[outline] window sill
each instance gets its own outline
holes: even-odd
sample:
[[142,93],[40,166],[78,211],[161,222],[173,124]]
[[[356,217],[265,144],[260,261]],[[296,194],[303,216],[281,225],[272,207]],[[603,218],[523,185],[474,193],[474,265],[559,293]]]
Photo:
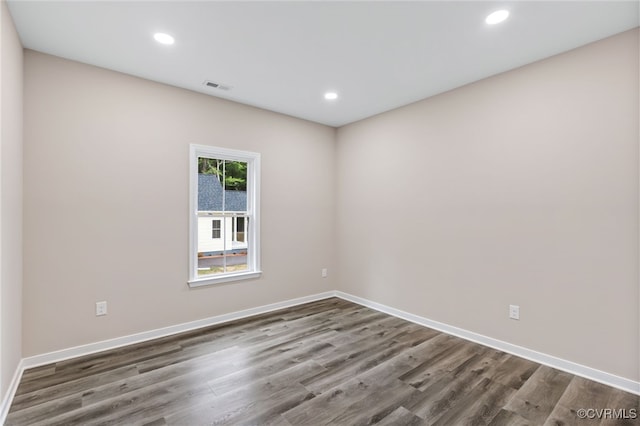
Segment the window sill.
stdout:
[[259,278],[263,272],[260,271],[253,271],[249,272],[244,272],[233,274],[228,274],[223,276],[213,277],[204,277],[191,280],[187,281],[190,288],[212,285],[221,283],[252,279]]

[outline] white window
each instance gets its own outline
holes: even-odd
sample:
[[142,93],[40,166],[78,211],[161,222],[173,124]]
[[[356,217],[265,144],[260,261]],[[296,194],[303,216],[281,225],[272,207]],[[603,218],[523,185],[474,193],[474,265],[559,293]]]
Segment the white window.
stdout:
[[190,145],[190,262],[189,285],[192,287],[243,279],[260,277],[259,228],[259,194],[260,154],[201,145]]
[[212,220],[212,239],[220,239],[221,237],[221,225],[222,221],[220,220]]

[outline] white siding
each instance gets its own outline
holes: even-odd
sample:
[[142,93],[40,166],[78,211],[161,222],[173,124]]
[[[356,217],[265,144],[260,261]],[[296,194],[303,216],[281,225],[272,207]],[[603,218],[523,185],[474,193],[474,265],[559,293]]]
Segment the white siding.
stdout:
[[[202,216],[198,218],[198,252],[200,253],[204,252],[221,251],[225,249],[225,245],[223,245],[223,241],[226,242],[226,250],[245,248],[248,247],[246,243],[233,242],[232,227],[232,218],[230,217],[224,218],[212,216]],[[221,230],[221,238],[216,239],[212,238],[212,220],[219,220],[223,221],[224,225]]]

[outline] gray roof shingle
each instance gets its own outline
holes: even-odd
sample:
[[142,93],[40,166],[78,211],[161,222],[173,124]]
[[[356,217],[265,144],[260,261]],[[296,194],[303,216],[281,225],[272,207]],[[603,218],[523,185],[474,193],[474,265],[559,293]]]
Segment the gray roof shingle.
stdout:
[[[223,189],[217,176],[208,174],[198,174],[198,211],[222,211],[223,205]],[[247,196],[246,191],[230,190],[224,190],[225,202],[225,211],[246,211],[247,201]]]

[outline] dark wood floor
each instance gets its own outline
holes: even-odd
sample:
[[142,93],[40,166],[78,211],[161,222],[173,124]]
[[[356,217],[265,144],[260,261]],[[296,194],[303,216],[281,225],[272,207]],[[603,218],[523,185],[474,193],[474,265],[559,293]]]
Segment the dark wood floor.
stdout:
[[639,425],[638,419],[578,419],[579,409],[623,409],[629,418],[639,407],[639,397],[495,350],[472,343],[337,298],[333,298],[149,342],[27,370],[22,379],[8,417],[6,425],[245,425],[354,425],[367,424],[394,425]]

